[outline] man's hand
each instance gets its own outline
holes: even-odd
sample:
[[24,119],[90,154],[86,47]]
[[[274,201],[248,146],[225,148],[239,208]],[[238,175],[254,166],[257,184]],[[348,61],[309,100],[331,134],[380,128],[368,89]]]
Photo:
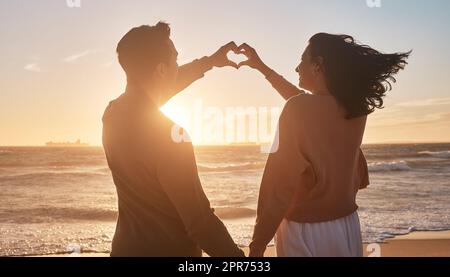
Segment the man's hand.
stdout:
[[227,56],[227,54],[231,51],[238,53],[239,50],[235,42],[232,41],[225,45],[220,48],[219,50],[209,57],[211,62],[211,65],[216,67],[220,67],[231,66],[237,69],[238,69],[238,65],[234,62],[229,60]]

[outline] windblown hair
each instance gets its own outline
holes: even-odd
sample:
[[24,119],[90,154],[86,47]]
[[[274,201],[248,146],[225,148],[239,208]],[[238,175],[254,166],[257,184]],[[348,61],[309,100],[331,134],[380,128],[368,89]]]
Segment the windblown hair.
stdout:
[[117,47],[117,51],[119,62],[126,73],[128,77],[134,77],[139,78],[154,70],[159,63],[169,61],[170,49],[168,44],[168,40],[170,37],[170,28],[168,24],[163,22],[159,22],[154,26],[145,25],[131,29],[120,41]]
[[407,63],[406,61],[412,51],[402,53],[384,54],[366,45],[362,45],[355,42],[354,38],[348,35],[336,35],[324,33],[318,33],[310,39],[309,51],[313,62],[322,56],[324,74],[327,86],[331,93],[345,110],[347,119],[354,118],[370,114],[377,108],[383,108],[383,98],[388,90],[392,90],[392,83],[396,82],[394,75],[404,68]]

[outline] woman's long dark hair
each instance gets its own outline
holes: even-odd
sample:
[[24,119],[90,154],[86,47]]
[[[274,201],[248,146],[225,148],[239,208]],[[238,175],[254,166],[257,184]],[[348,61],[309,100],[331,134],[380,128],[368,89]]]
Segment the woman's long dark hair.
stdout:
[[412,52],[402,53],[384,54],[366,45],[362,45],[355,42],[354,38],[348,35],[336,35],[323,33],[319,33],[310,38],[309,52],[313,62],[317,60],[318,57],[322,57],[325,77],[327,86],[331,93],[346,110],[346,118],[350,119],[370,114],[377,108],[383,108],[383,98],[386,92],[392,89],[392,82],[396,82],[394,75],[404,68],[407,63],[406,60]]

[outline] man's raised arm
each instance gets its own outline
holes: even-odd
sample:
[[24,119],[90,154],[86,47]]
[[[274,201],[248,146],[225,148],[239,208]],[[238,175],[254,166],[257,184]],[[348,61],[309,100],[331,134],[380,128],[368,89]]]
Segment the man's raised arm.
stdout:
[[228,52],[232,51],[237,52],[237,46],[234,41],[223,46],[212,55],[197,59],[190,63],[188,63],[179,67],[178,75],[176,83],[173,89],[169,91],[165,96],[162,103],[169,101],[175,95],[182,91],[194,82],[199,79],[203,78],[205,73],[212,69],[214,67],[222,67],[229,66],[233,67],[237,69],[238,68],[237,64],[229,60],[227,57]]

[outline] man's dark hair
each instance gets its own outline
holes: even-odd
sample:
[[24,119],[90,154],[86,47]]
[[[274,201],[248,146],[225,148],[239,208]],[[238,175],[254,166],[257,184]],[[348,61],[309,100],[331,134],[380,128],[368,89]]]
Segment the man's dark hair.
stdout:
[[169,24],[160,21],[154,26],[145,25],[131,29],[119,42],[116,50],[118,55],[119,62],[126,73],[128,78],[140,78],[153,71],[159,63],[168,63],[170,56],[170,49],[168,43],[170,35],[170,29]]

